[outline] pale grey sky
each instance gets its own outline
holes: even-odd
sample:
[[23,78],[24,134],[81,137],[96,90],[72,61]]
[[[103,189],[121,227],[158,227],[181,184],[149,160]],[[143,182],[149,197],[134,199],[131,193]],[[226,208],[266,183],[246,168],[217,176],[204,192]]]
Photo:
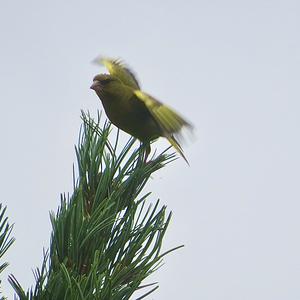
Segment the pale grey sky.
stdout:
[[[2,1],[0,3],[0,95],[2,111],[0,122],[2,137],[0,150],[1,172],[1,202],[8,206],[10,221],[15,223],[14,234],[17,240],[7,255],[11,265],[6,272],[13,273],[25,287],[33,283],[32,267],[40,266],[43,247],[48,247],[50,229],[49,210],[56,210],[61,192],[72,191],[72,164],[75,160],[74,149],[80,125],[80,109],[89,109],[94,115],[101,105],[96,95],[89,88],[92,78],[100,70],[89,62],[99,54],[121,57],[134,69],[145,90],[178,110],[195,124],[197,140],[184,148],[191,166],[187,167],[183,160],[178,160],[155,176],[147,188],[154,192],[153,199],[159,198],[175,214],[165,241],[166,248],[184,243],[186,247],[166,258],[164,266],[152,278],[160,282],[160,289],[148,299],[263,300],[300,299],[300,187],[299,97],[300,63],[300,1],[219,1]],[[12,291],[4,278],[4,294],[12,297]],[[158,147],[166,146],[166,142],[157,142]]]

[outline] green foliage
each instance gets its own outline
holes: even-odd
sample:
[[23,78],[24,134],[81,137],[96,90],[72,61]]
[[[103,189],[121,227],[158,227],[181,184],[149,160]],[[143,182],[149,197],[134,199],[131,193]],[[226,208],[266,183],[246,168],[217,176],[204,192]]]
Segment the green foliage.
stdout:
[[[8,249],[13,243],[15,239],[11,237],[12,225],[9,225],[7,216],[6,218],[5,216],[6,208],[5,206],[4,208],[2,204],[0,204],[0,258],[2,261],[2,258]],[[4,269],[8,266],[7,262],[2,263],[1,261],[0,268],[0,273],[2,273]],[[2,296],[0,299],[4,299]]]
[[51,212],[52,233],[49,252],[44,253],[44,260],[41,269],[35,270],[36,286],[25,292],[14,276],[10,276],[9,280],[20,299],[47,299],[55,300],[70,299],[74,300],[84,299],[121,300],[130,299],[133,293],[140,289],[145,289],[142,299],[159,287],[154,283],[142,286],[142,282],[161,265],[163,256],[179,247],[163,252],[161,250],[163,238],[171,218],[171,213],[166,213],[166,206],[160,206],[158,201],[153,205],[147,204],[146,200],[150,194],[141,195],[142,190],[152,174],[174,159],[174,155],[163,153],[145,162],[144,150],[142,146],[134,150],[135,139],[130,139],[123,149],[118,148],[119,137],[118,133],[113,144],[109,140],[111,129],[110,123],[105,123],[102,129],[99,125],[100,116],[96,123],[88,114],[82,113],[83,125],[76,151],[78,170],[78,177],[76,181],[74,176],[74,190],[72,196],[61,194],[61,203],[56,214]]

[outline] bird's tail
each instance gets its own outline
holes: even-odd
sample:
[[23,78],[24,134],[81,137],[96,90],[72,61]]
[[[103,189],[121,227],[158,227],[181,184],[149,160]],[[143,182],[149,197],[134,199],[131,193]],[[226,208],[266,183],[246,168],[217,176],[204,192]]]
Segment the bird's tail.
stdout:
[[182,149],[180,145],[173,135],[166,137],[170,143],[175,149],[182,157],[186,162],[189,166],[189,163],[184,154]]

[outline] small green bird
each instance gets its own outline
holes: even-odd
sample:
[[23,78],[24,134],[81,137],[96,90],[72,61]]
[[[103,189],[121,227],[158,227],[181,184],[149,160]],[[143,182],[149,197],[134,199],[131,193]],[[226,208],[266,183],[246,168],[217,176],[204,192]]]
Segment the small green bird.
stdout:
[[146,159],[150,152],[150,141],[163,137],[167,138],[170,143],[184,159],[188,163],[181,146],[174,136],[180,135],[181,130],[185,127],[191,130],[193,126],[172,109],[141,90],[138,82],[136,78],[129,68],[119,61],[107,58],[98,58],[94,62],[104,65],[108,70],[110,74],[102,74],[96,75],[90,88],[94,90],[102,102],[104,108],[107,116],[113,124],[122,130],[139,139],[142,143],[147,145]]

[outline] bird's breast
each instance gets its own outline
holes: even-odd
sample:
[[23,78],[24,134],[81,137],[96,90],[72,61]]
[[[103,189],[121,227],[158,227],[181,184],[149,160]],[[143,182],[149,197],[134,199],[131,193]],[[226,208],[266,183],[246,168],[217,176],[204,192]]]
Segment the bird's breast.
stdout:
[[107,116],[113,124],[122,130],[137,138],[142,141],[147,141],[155,139],[162,135],[161,129],[151,114],[142,102],[132,99],[106,99],[102,95],[101,99]]

